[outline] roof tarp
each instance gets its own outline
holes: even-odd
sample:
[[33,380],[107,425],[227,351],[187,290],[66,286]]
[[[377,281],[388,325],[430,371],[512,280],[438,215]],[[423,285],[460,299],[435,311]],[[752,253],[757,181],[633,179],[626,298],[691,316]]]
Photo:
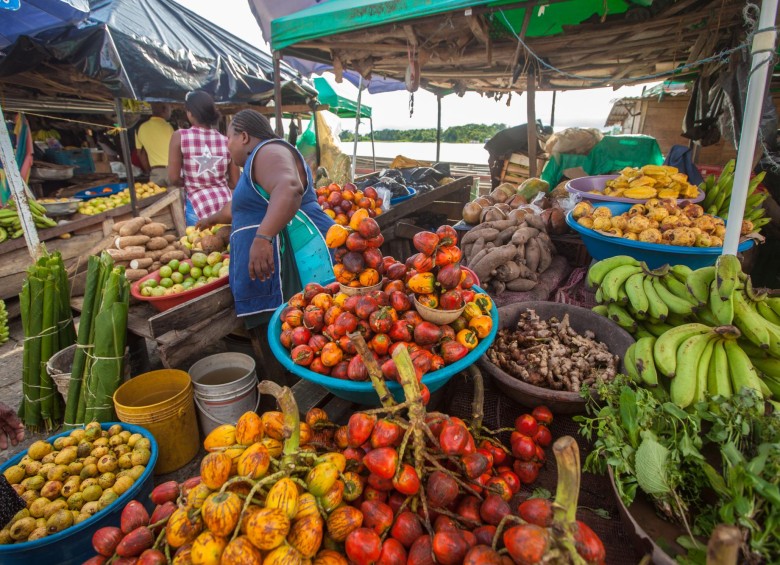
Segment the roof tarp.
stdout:
[[88,0],[3,0],[0,4],[0,50],[11,44],[21,35],[34,36],[46,30],[64,25],[83,21],[89,13],[89,5]]
[[275,51],[307,40],[324,37],[336,37],[339,33],[413,19],[499,2],[495,0],[331,0],[272,21],[270,43]]
[[[338,94],[325,78],[320,77],[314,79],[315,88],[317,89],[319,102],[329,106],[329,110],[341,118],[355,118],[357,114],[357,103]],[[371,118],[371,108],[361,103],[360,110],[360,116],[366,118]]]
[[[100,81],[116,97],[153,101],[182,101],[186,92],[196,89],[202,89],[212,94],[217,102],[264,102],[273,96],[273,62],[270,55],[252,46],[171,0],[90,0],[91,11],[88,20],[78,26],[67,26],[47,31],[35,38],[23,37],[3,52],[5,56],[0,62],[0,78],[39,68],[44,63],[70,65],[83,74]],[[304,103],[317,95],[313,85],[288,65],[282,64],[283,96],[286,104]]]

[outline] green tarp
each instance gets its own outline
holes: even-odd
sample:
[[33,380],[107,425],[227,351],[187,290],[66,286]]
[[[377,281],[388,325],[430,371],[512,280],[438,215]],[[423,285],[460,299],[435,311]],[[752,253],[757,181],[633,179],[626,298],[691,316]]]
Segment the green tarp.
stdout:
[[[498,7],[511,4],[516,6],[517,2],[512,0],[331,0],[271,22],[271,45],[275,51],[303,42],[326,37],[336,37],[342,33],[483,6]],[[564,26],[576,25],[594,17],[624,13],[631,4],[648,5],[652,0],[570,0],[540,6],[534,2],[533,12],[528,24],[526,37],[537,37],[561,34]],[[492,34],[500,36],[510,34],[520,32],[525,15],[526,8],[513,7],[502,12],[495,11],[487,15]]]
[[[319,102],[329,106],[329,110],[341,118],[355,118],[357,113],[357,103],[338,94],[335,91],[325,78],[314,78],[314,84],[318,94],[318,98]],[[360,112],[360,116],[364,118],[371,118],[372,112],[370,107],[361,103]]]

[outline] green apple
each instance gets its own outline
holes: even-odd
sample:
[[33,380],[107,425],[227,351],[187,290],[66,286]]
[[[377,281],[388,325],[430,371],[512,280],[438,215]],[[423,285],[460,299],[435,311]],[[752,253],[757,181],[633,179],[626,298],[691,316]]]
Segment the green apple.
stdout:
[[171,276],[171,280],[176,284],[180,284],[182,283],[184,279],[184,275],[177,271],[174,271]]
[[222,253],[218,251],[215,251],[210,253],[207,257],[207,262],[209,265],[213,265],[222,260]]
[[180,261],[176,259],[172,259],[168,264],[169,267],[174,271],[178,270],[180,266]]
[[166,277],[161,279],[159,284],[161,288],[168,289],[172,287],[174,283],[172,279],[168,277]]
[[206,265],[208,266],[203,267],[202,272],[203,270],[203,276],[207,278],[211,277],[212,275],[212,269],[211,265]]
[[172,274],[173,270],[170,266],[166,265],[160,268],[159,274],[162,280],[163,279],[170,278]]
[[187,263],[180,263],[178,266],[178,272],[184,275],[187,275],[191,270],[191,266]]
[[196,280],[202,276],[202,269],[198,267],[192,267],[189,274],[192,278]]

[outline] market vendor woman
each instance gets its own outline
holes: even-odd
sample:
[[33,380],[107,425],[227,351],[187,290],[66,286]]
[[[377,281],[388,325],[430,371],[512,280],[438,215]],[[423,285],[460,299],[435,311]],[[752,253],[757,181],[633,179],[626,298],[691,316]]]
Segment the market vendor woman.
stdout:
[[321,209],[316,199],[311,171],[296,148],[277,136],[264,116],[253,110],[243,110],[236,114],[228,128],[228,149],[233,161],[243,169],[230,203],[197,224],[202,228],[220,224],[232,224],[230,243],[230,281],[237,315],[244,318],[249,329],[269,320],[272,312],[309,282],[325,283],[333,279],[331,255],[325,244],[325,234],[333,222]]

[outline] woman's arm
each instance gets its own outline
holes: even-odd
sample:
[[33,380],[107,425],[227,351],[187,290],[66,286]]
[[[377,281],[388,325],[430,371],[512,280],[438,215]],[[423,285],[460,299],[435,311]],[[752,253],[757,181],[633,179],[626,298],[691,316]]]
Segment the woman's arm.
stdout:
[[238,167],[231,159],[229,163],[227,173],[228,181],[228,185],[231,190],[234,190],[238,182],[240,176],[240,172]]
[[200,219],[196,224],[196,228],[200,230],[206,229],[218,224],[232,224],[232,203],[228,202],[217,212],[205,218]]
[[259,278],[264,281],[274,273],[273,246],[265,237],[276,237],[291,220],[299,209],[304,191],[304,187],[295,157],[287,147],[276,143],[271,143],[264,146],[255,156],[252,167],[252,179],[262,186],[270,195],[268,210],[257,230],[257,235],[250,251],[249,275],[252,280]]
[[169,186],[183,186],[183,181],[181,173],[183,162],[183,155],[181,149],[181,138],[180,131],[176,130],[173,134],[170,141],[169,148],[168,173],[168,178]]

